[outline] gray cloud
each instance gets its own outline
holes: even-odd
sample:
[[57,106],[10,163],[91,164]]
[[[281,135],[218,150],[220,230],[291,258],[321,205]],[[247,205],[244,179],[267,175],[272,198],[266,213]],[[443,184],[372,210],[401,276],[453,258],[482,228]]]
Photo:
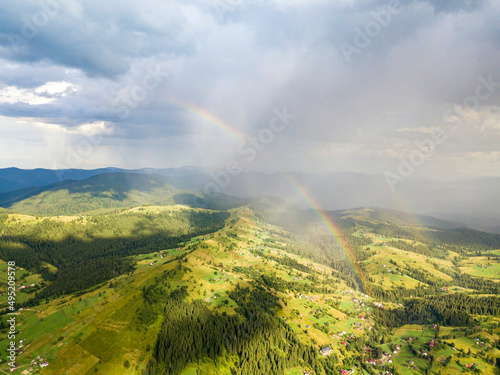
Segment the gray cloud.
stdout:
[[[237,150],[240,143],[228,129],[253,136],[269,124],[274,108],[286,107],[297,116],[246,168],[254,170],[304,170],[327,171],[350,170],[379,173],[394,166],[398,159],[411,151],[415,141],[427,136],[418,129],[444,125],[443,113],[458,106],[475,93],[479,77],[500,81],[500,11],[493,1],[401,1],[399,7],[387,17],[390,1],[251,1],[229,6],[223,14],[210,1],[166,2],[150,0],[138,4],[132,1],[80,2],[65,0],[6,2],[0,4],[0,92],[22,92],[27,94],[17,102],[0,101],[0,115],[7,118],[58,125],[68,130],[69,143],[78,141],[71,131],[84,124],[104,122],[114,129],[94,150],[102,162],[127,167],[153,166],[158,167],[193,163],[208,166],[223,166],[230,158],[242,158]],[[456,166],[461,157],[477,158],[482,173],[497,174],[499,129],[490,124],[500,115],[493,111],[486,123],[470,119],[470,127],[452,133],[419,173],[431,175],[445,165]],[[53,97],[50,102],[33,104],[37,89],[50,82],[66,82],[79,89]],[[478,111],[482,113],[499,107],[500,87],[480,101]],[[373,22],[384,23],[373,37],[365,36]],[[343,42],[353,46],[357,51],[346,60]],[[22,166],[22,162],[1,154],[2,162]],[[366,46],[355,45],[365,37]],[[46,22],[40,17],[40,12],[47,13]],[[57,143],[46,141],[48,149]],[[151,71],[160,74],[151,80]],[[50,136],[40,132],[40,140]]]

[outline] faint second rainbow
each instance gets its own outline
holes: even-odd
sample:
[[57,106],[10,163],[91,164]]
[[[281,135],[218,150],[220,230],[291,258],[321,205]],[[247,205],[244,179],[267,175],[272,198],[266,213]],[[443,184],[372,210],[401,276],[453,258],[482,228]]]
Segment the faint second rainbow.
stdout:
[[174,105],[183,109],[189,113],[209,124],[216,127],[232,137],[237,139],[240,141],[246,141],[246,136],[224,121],[213,114],[202,108],[198,107],[191,103],[175,98],[169,97],[168,99],[170,103]]

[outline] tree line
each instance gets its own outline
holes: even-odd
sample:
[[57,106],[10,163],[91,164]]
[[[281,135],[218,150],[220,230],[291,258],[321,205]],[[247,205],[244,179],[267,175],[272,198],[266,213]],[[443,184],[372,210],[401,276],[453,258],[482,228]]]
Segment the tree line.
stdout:
[[[153,215],[146,215],[142,213],[135,213],[98,215],[68,222],[47,219],[34,223],[8,223],[3,225],[0,240],[0,258],[6,261],[15,261],[16,265],[42,275],[48,286],[36,294],[29,304],[37,304],[44,298],[72,293],[95,285],[134,269],[134,263],[130,256],[176,247],[193,237],[217,231],[223,227],[230,213],[193,210],[172,212],[168,211]],[[58,271],[52,272],[45,264],[52,264]]]
[[184,300],[185,294],[181,292],[172,292],[164,310],[165,319],[157,340],[152,357],[142,375],[167,374],[172,375],[179,374],[188,363],[198,363],[207,358],[213,360],[219,367],[221,358],[236,355],[238,359],[231,370],[234,375],[272,374],[283,373],[285,369],[299,365],[310,367],[320,372],[319,354],[316,348],[302,343],[288,326],[275,315],[280,306],[278,298],[258,284],[251,288],[242,288],[238,286],[228,296],[237,302],[236,314],[220,314],[211,310],[200,299],[189,303]]
[[481,315],[500,316],[500,297],[478,297],[460,293],[440,296],[429,296],[425,298],[414,298],[404,299],[402,302],[403,307],[394,309],[386,308],[378,308],[374,310],[377,322],[388,327],[398,327],[407,324],[437,324],[445,326],[471,326],[475,324],[474,315]]

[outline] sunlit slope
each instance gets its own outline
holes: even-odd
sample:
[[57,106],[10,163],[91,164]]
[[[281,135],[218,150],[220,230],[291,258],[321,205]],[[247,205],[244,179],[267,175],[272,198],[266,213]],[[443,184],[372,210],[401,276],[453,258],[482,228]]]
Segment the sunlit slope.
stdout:
[[[0,259],[15,261],[16,265],[41,274],[48,285],[38,292],[37,299],[79,291],[127,272],[133,268],[133,262],[127,256],[141,254],[174,246],[195,236],[212,232],[224,226],[224,221],[230,215],[225,212],[202,209],[179,205],[157,207],[153,206],[131,209],[116,209],[93,215],[54,217],[39,217],[10,213],[0,214]],[[53,273],[45,264],[57,267],[57,273]]]
[[[478,293],[494,295],[500,293],[500,276],[497,265],[499,258],[500,236],[465,228],[454,228],[452,223],[411,215],[376,209],[345,210],[343,217],[356,220],[351,229],[352,235],[370,241],[367,245],[362,247],[360,258],[365,273],[372,285],[373,295],[377,297],[389,296],[398,297],[421,296],[458,291],[474,291]],[[416,225],[423,220],[429,227]]]
[[[24,310],[19,315],[23,332],[18,338],[26,340],[29,346],[19,358],[22,370],[29,368],[29,358],[40,355],[51,364],[40,372],[44,374],[82,374],[89,373],[116,374],[137,373],[146,366],[155,343],[155,337],[161,325],[162,295],[186,286],[188,294],[186,301],[203,300],[208,308],[219,313],[234,314],[238,305],[230,296],[236,287],[244,288],[272,277],[285,283],[283,289],[276,284],[279,309],[276,316],[287,323],[299,341],[316,349],[332,343],[332,333],[343,330],[354,331],[354,321],[360,321],[351,299],[353,295],[364,296],[355,291],[350,295],[343,295],[348,288],[334,269],[286,252],[290,242],[262,222],[258,222],[249,210],[243,208],[233,212],[224,229],[191,241],[178,250],[172,249],[133,257],[137,262],[136,270],[113,280],[84,294],[79,293]],[[231,361],[237,359],[227,357],[218,364],[220,373],[230,373]],[[214,364],[208,359],[200,364],[208,370]],[[360,335],[365,330],[356,328]],[[371,324],[364,322],[362,326],[367,327]],[[187,363],[188,368],[197,366]]]

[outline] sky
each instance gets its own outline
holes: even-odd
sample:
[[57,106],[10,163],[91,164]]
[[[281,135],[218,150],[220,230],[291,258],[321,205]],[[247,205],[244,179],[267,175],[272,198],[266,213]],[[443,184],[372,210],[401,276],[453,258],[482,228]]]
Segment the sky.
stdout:
[[390,179],[421,177],[446,180],[500,175],[500,2],[492,0],[391,1],[317,0],[281,0],[117,1],[28,0],[0,2],[0,168],[97,168],[111,166],[125,168],[194,166],[270,172],[285,171],[328,173],[349,171],[373,174],[383,173]]

